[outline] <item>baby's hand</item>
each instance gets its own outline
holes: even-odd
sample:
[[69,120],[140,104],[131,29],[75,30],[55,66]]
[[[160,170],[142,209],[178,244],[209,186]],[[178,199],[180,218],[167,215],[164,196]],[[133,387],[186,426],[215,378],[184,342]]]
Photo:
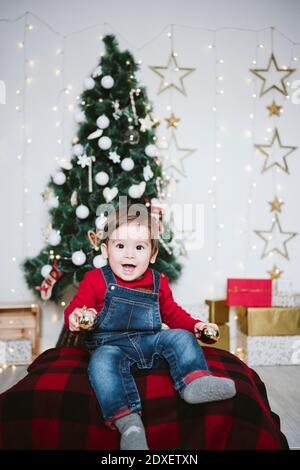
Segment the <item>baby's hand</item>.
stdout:
[[209,327],[214,329],[215,330],[219,333],[219,329],[218,325],[214,323],[199,322],[194,325],[194,329],[195,335],[197,339],[201,339],[201,333],[204,329],[205,328]]
[[79,318],[85,314],[86,314],[87,311],[92,311],[96,316],[97,314],[97,313],[95,309],[91,308],[88,309],[84,308],[77,308],[70,314],[69,319],[69,328],[71,332],[80,331],[80,327]]

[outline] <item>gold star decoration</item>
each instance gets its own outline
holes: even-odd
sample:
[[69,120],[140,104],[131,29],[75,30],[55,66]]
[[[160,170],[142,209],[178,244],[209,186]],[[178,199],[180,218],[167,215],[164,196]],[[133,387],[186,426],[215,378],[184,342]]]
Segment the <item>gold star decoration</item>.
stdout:
[[164,162],[165,170],[173,169],[186,178],[186,173],[183,162],[186,158],[190,157],[197,149],[179,148],[176,137],[173,131],[171,131],[171,137],[167,145],[160,150],[160,153],[163,158]]
[[159,94],[172,87],[181,93],[186,95],[183,79],[190,74],[195,70],[195,68],[179,67],[176,58],[176,54],[172,51],[168,61],[167,66],[149,66],[150,69],[161,77],[161,81],[158,93]]
[[[264,240],[265,244],[261,257],[261,259],[267,256],[276,252],[282,256],[289,260],[289,257],[287,249],[287,242],[293,238],[298,234],[295,232],[284,232],[281,227],[278,215],[275,214],[272,225],[271,229],[267,231],[265,230],[256,230],[254,231],[260,238]],[[277,239],[281,239],[282,246],[279,249],[277,246]]]
[[275,57],[273,52],[270,57],[268,65],[266,69],[250,69],[251,72],[263,81],[262,86],[260,92],[260,97],[268,92],[273,89],[276,90],[286,96],[288,95],[286,87],[284,80],[290,76],[297,69],[279,68]]
[[268,203],[271,207],[271,212],[280,212],[281,214],[281,207],[284,203],[284,202],[278,199],[277,196],[276,196],[274,200]]
[[281,271],[275,264],[272,269],[272,270],[267,271],[268,274],[269,272],[270,277],[272,280],[276,280],[276,279],[280,278],[280,277],[283,272],[284,271]]
[[[271,143],[271,144],[267,145],[259,144],[255,144],[255,148],[259,151],[266,157],[263,166],[262,173],[275,166],[279,167],[280,169],[289,174],[289,170],[286,159],[288,155],[298,148],[295,146],[286,146],[282,145],[280,138],[279,133],[277,128],[275,128]],[[269,153],[263,149],[270,149]],[[268,163],[270,159],[270,165]]]
[[171,128],[170,127],[177,129],[178,124],[181,119],[176,117],[172,111],[172,114],[167,118],[164,119],[167,121],[167,128]]
[[274,116],[272,115],[280,117],[281,115],[282,106],[275,104],[277,103],[273,100],[272,104],[266,107],[266,108],[269,112],[269,117]]
[[50,196],[51,192],[51,191],[47,186],[44,191],[41,194],[42,197],[44,202],[48,200]]

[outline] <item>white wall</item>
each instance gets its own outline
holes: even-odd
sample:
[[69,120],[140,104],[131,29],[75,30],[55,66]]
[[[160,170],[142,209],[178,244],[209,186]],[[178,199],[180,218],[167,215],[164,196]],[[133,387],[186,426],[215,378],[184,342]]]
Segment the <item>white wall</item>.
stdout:
[[[263,243],[252,230],[268,230],[271,226],[271,215],[267,202],[273,200],[275,188],[285,202],[280,218],[283,232],[300,232],[298,213],[299,190],[298,185],[300,163],[298,150],[288,157],[290,175],[272,170],[261,175],[263,157],[253,151],[253,143],[263,143],[266,136],[272,136],[274,126],[278,126],[283,145],[300,146],[299,129],[299,107],[279,94],[270,93],[262,98],[253,99],[251,94],[259,92],[261,84],[249,71],[250,67],[266,68],[269,59],[271,41],[270,28],[258,33],[244,30],[260,30],[274,26],[274,50],[279,66],[286,65],[297,68],[300,58],[299,46],[291,44],[278,30],[295,42],[299,41],[300,4],[296,1],[190,1],[180,2],[155,0],[151,2],[88,0],[39,2],[31,0],[15,2],[1,0],[0,18],[14,19],[28,11],[38,16],[28,15],[28,21],[35,27],[26,34],[26,47],[19,49],[16,44],[24,37],[24,19],[14,22],[0,22],[0,79],[6,83],[6,105],[0,105],[1,209],[2,216],[1,245],[1,275],[0,298],[2,302],[32,300],[32,294],[26,288],[19,265],[25,255],[34,256],[44,244],[41,234],[48,222],[47,210],[40,196],[51,172],[57,167],[56,157],[70,154],[70,143],[76,128],[69,105],[76,105],[76,95],[82,91],[82,81],[95,66],[104,46],[97,38],[102,34],[116,32],[121,48],[128,47],[142,62],[142,83],[147,86],[149,96],[162,123],[159,138],[170,136],[163,119],[170,113],[165,108],[170,104],[181,119],[176,135],[180,147],[198,150],[184,162],[187,177],[178,176],[179,182],[172,201],[182,203],[203,203],[205,212],[203,248],[192,252],[183,261],[185,268],[180,280],[174,287],[174,297],[181,303],[200,303],[206,298],[225,296],[226,277],[265,277],[267,271],[276,263],[293,282],[295,290],[300,290],[300,282],[298,274],[300,236],[287,243],[290,261],[278,256],[261,260]],[[170,40],[167,36],[169,24],[174,24],[174,45],[180,67],[193,67],[197,70],[185,79],[186,97],[175,91],[158,94],[159,78],[149,69],[149,65],[166,65],[170,52]],[[54,345],[62,322],[62,310],[50,302],[43,305],[43,349]],[[269,118],[265,106],[269,105],[273,97],[285,108],[281,118]],[[24,94],[24,51],[27,58],[35,60],[35,67],[26,66],[27,73],[32,79]],[[63,66],[64,74],[55,78],[54,70]],[[72,91],[66,95],[61,89],[72,84]],[[64,55],[55,54],[58,47],[65,50]],[[25,135],[21,127],[24,117],[26,121]],[[215,34],[212,30],[231,26]],[[224,89],[224,95],[216,95],[216,90]],[[216,39],[216,48],[207,48]],[[60,128],[54,125],[59,120],[64,124]],[[298,70],[292,80],[300,79]],[[25,142],[27,138],[33,139],[30,145]],[[225,61],[223,65],[216,61],[221,58]],[[41,19],[53,27],[53,32]],[[295,56],[299,57],[298,62],[291,60]],[[256,56],[257,66],[251,63]],[[217,112],[211,111],[216,103]],[[218,208],[211,209],[215,201]],[[57,104],[58,112],[52,111]],[[214,80],[221,75],[223,80]]]

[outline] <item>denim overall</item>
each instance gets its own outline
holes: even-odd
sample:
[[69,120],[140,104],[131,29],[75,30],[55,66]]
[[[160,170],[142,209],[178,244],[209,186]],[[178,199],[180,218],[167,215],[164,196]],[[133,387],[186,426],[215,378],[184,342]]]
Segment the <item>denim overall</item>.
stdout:
[[152,270],[154,289],[152,293],[124,287],[117,284],[115,277],[110,267],[107,265],[101,269],[107,289],[103,308],[97,317],[95,327],[89,331],[86,341],[86,348],[92,353],[88,369],[89,379],[100,405],[107,425],[114,429],[113,421],[133,412],[141,412],[141,404],[139,394],[133,377],[131,373],[131,367],[135,366],[139,369],[149,369],[156,366],[158,358],[163,358],[168,362],[175,389],[179,390],[183,388],[191,381],[198,377],[211,374],[209,370],[201,348],[191,332],[181,329],[162,330],[162,325],[159,307],[159,293],[160,275],[158,271]]

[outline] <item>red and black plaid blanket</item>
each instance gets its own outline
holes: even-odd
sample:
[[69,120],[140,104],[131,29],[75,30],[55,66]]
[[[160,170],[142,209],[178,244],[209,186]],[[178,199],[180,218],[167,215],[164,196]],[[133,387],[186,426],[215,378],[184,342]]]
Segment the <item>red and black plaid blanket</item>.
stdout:
[[[150,449],[176,449],[187,450],[210,449],[288,449],[286,437],[281,433],[279,418],[270,409],[264,385],[257,374],[232,354],[215,348],[203,348],[210,368],[216,375],[230,377],[236,381],[237,395],[232,399],[219,402],[197,405],[186,404],[175,391],[167,368],[154,369],[149,371],[136,371],[134,375],[142,399],[143,417]],[[39,356],[28,369],[28,375],[12,388],[0,395],[0,449],[92,449],[113,450],[119,448],[119,432],[108,429],[104,424],[100,409],[87,377],[88,353],[77,347],[65,347],[47,350]]]

